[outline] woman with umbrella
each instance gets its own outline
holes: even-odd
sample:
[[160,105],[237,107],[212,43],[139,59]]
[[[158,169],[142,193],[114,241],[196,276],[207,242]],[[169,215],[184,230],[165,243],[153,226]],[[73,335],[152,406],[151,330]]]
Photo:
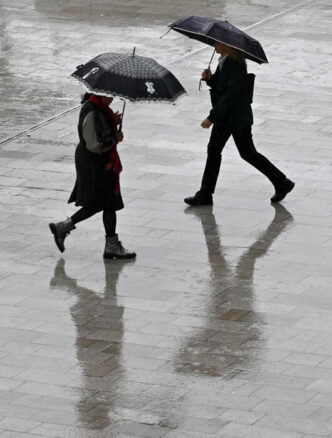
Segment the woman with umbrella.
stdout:
[[106,52],[97,56],[85,64],[78,66],[72,76],[82,82],[91,93],[86,93],[83,99],[78,125],[79,143],[76,150],[75,159],[77,179],[72,193],[68,202],[72,202],[81,207],[75,214],[66,220],[56,223],[50,223],[49,226],[54,236],[55,242],[61,252],[65,251],[64,242],[69,233],[76,228],[76,224],[89,218],[99,212],[103,212],[103,220],[106,236],[104,258],[112,258],[129,259],[137,257],[135,252],[127,251],[119,240],[116,231],[116,212],[124,207],[120,191],[119,176],[122,168],[117,149],[117,143],[123,141],[122,125],[125,103],[123,107],[122,115],[113,112],[109,107],[114,95],[133,101],[164,101],[173,102],[186,91],[172,73],[151,58],[136,56],[134,48],[133,55]]
[[119,176],[122,169],[120,160],[117,150],[117,143],[123,141],[123,133],[118,128],[122,118],[108,107],[114,98],[85,93],[82,100],[83,105],[80,113],[78,127],[79,142],[75,155],[75,160],[77,179],[73,190],[68,202],[72,202],[81,207],[76,213],[66,220],[56,223],[49,223],[50,229],[54,236],[55,242],[61,252],[65,251],[64,241],[68,234],[75,229],[76,224],[102,211],[106,238],[105,248],[103,258],[131,259],[136,257],[135,252],[130,252],[124,248],[116,233],[116,212],[124,207],[120,191]]
[[213,124],[210,140],[208,146],[208,153],[200,190],[193,196],[187,197],[184,201],[191,206],[206,205],[212,205],[214,192],[220,168],[222,151],[228,139],[232,135],[241,157],[266,176],[275,187],[275,193],[270,202],[280,202],[296,185],[290,180],[264,156],[257,151],[252,140],[252,132],[253,116],[251,108],[251,96],[253,89],[253,83],[250,83],[246,65],[246,58],[259,63],[267,62],[267,58],[259,42],[226,21],[199,17],[190,17],[178,21],[170,25],[171,28],[189,37],[214,46],[216,52],[220,54],[219,65],[213,75],[209,68],[202,73],[202,78],[210,87],[212,108],[209,114],[200,125],[207,130]]

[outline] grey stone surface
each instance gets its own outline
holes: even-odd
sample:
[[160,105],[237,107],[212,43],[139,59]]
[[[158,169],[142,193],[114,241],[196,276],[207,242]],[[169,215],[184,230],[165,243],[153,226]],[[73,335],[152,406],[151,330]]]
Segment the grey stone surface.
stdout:
[[332,11],[328,0],[317,0],[266,23],[250,33],[262,42],[270,62],[268,66],[248,65],[256,75],[254,137],[257,147],[296,181],[296,188],[282,205],[272,207],[269,202],[273,189],[264,178],[239,158],[232,141],[227,145],[213,208],[186,209],[182,199],[196,190],[200,181],[209,133],[199,127],[209,108],[208,89],[198,92],[198,79],[211,54],[211,49],[200,51],[201,45],[172,32],[160,41],[166,25],[184,14],[223,17],[244,28],[299,4],[295,1],[268,2],[194,1],[188,2],[116,1],[0,1],[1,127],[0,142],[77,104],[82,88],[68,77],[76,66],[102,51],[136,51],[169,65],[189,93],[175,104],[128,104],[124,126],[125,140],[119,148],[124,167],[121,182],[126,207],[118,216],[118,232],[125,245],[138,251],[136,262],[102,261],[103,231],[99,215],[79,225],[66,241],[66,252],[60,257],[47,225],[50,220],[62,219],[76,210],[65,203],[74,182],[73,156],[77,139],[77,110],[0,147],[0,437],[75,437],[260,438],[311,438],[332,436],[331,257],[332,253],[331,94],[331,35]]

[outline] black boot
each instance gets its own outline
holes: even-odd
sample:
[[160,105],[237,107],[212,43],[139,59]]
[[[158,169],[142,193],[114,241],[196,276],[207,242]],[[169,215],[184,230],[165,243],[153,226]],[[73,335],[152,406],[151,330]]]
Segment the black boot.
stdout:
[[54,239],[57,246],[60,251],[63,252],[65,251],[64,242],[65,238],[71,233],[69,232],[73,230],[76,228],[71,218],[69,218],[64,221],[56,223],[51,223],[50,222],[49,227],[54,236]]
[[136,253],[135,252],[131,252],[124,248],[122,245],[121,241],[118,240],[118,236],[116,233],[115,236],[111,237],[106,237],[105,248],[103,256],[104,259],[132,259],[136,257]]
[[292,191],[295,186],[294,182],[286,178],[281,184],[275,187],[275,193],[271,200],[272,203],[277,203],[284,199],[288,193]]

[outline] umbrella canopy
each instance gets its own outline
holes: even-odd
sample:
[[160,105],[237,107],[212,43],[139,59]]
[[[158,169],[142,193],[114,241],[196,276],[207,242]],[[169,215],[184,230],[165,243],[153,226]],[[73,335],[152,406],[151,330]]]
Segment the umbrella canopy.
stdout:
[[216,41],[220,42],[244,52],[245,57],[260,64],[268,62],[267,58],[262,47],[258,41],[231,24],[229,22],[215,19],[196,16],[191,16],[186,18],[180,19],[169,25],[170,28],[189,37],[209,45],[213,46]]
[[99,95],[110,96],[116,96],[127,99],[131,101],[174,101],[186,91],[171,72],[151,58],[137,56],[133,53],[132,55],[128,55],[116,53],[104,53],[97,56],[85,64],[78,66],[75,72],[70,75],[83,83],[89,91]]

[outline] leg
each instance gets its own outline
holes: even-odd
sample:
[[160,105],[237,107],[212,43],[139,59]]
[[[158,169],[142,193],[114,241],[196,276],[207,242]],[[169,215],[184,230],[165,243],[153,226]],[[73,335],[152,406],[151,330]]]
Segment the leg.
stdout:
[[210,140],[208,144],[207,152],[207,156],[206,163],[202,179],[201,186],[199,193],[205,196],[210,196],[214,193],[219,173],[222,158],[221,154],[224,147],[231,134],[230,130],[220,128],[213,124]]
[[117,220],[116,213],[115,211],[105,211],[104,209],[103,214],[103,222],[105,230],[105,233],[107,237],[113,237],[117,234],[115,232],[116,230],[116,224]]
[[256,151],[252,138],[251,127],[249,127],[244,129],[233,132],[232,134],[236,145],[242,158],[253,166],[267,177],[275,187],[275,195],[271,198],[271,202],[275,203],[280,201],[295,187],[295,183],[287,178],[285,175],[264,156]]
[[104,259],[132,259],[136,257],[136,252],[131,252],[124,248],[116,233],[116,211],[103,211],[103,221],[105,229],[106,237],[105,247],[103,255]]
[[102,210],[98,209],[93,209],[85,207],[81,207],[74,215],[71,216],[72,223],[76,224],[89,218]]
[[231,134],[230,130],[220,128],[215,125],[213,125],[211,134],[207,150],[207,157],[204,171],[201,184],[200,190],[193,196],[185,198],[185,202],[191,206],[208,205],[212,205],[213,203],[212,196],[214,192],[218,177],[221,163],[221,154],[224,147]]
[[234,140],[241,157],[242,158],[253,166],[267,177],[275,187],[281,184],[287,177],[265,157],[261,154],[257,152],[253,142],[252,137],[251,127],[239,130],[232,133]]

